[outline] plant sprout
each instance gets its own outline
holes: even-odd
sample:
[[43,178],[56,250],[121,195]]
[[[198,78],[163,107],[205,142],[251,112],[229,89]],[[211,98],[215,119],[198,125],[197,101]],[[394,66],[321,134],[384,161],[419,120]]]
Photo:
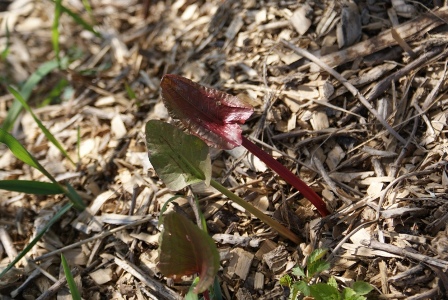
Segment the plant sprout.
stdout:
[[241,145],[256,156],[285,180],[300,192],[314,205],[322,216],[327,216],[329,213],[323,200],[305,183],[271,156],[242,135],[242,131],[239,124],[244,124],[246,120],[250,117],[253,111],[252,107],[245,104],[236,97],[218,90],[202,86],[186,78],[172,74],[166,74],[161,80],[162,96],[165,105],[173,118],[178,119],[189,132],[201,138],[210,146],[223,149],[232,149]]

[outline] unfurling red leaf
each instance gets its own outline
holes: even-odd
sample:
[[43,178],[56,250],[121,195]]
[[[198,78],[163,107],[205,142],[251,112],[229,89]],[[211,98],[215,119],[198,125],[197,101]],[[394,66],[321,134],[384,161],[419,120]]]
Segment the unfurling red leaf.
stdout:
[[159,249],[160,253],[159,266],[160,271],[166,276],[178,279],[182,276],[186,275],[190,275],[198,273],[200,280],[194,290],[195,294],[205,291],[213,282],[216,274],[219,268],[219,255],[213,240],[209,235],[194,224],[184,216],[176,213],[169,213],[164,218],[161,244]]
[[150,161],[158,175],[169,189],[176,191],[181,189],[190,184],[204,181],[207,185],[210,183],[211,171],[211,163],[208,146],[202,140],[195,136],[187,134],[174,126],[164,122],[156,120],[149,120],[146,125],[146,138]]
[[161,80],[162,96],[165,105],[173,118],[178,119],[191,133],[200,137],[210,146],[223,149],[231,149],[241,145],[242,141],[240,124],[242,124],[253,114],[253,109],[236,97],[220,91],[202,86],[190,80],[180,76],[171,74],[166,74]]

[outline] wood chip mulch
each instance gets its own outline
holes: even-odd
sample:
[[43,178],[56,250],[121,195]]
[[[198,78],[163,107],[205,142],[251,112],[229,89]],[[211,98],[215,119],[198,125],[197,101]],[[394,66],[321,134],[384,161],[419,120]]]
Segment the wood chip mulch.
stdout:
[[[84,299],[181,299],[193,278],[173,283],[157,271],[159,234],[157,227],[158,213],[165,202],[176,194],[166,189],[148,162],[143,125],[150,119],[170,120],[160,98],[159,81],[165,73],[175,73],[243,98],[254,106],[255,113],[243,127],[244,134],[292,170],[322,196],[333,214],[323,219],[304,198],[256,159],[241,159],[244,150],[220,151],[212,148],[213,176],[233,191],[290,228],[304,240],[299,246],[291,243],[207,186],[193,186],[221,255],[220,283],[225,299],[286,299],[289,291],[279,284],[279,278],[298,265],[316,248],[329,248],[331,268],[320,275],[324,283],[332,274],[343,287],[361,279],[376,287],[371,296],[383,299],[446,299],[448,288],[448,155],[447,123],[448,113],[447,78],[448,9],[442,1],[296,1],[174,0],[117,1],[91,0],[92,13],[87,12],[80,1],[63,1],[64,5],[95,27],[102,37],[90,33],[65,13],[60,19],[60,55],[71,59],[68,69],[52,72],[36,85],[30,100],[36,114],[78,164],[73,167],[45,137],[29,114],[22,113],[11,132],[58,181],[72,184],[88,206],[87,212],[69,211],[13,269],[0,279],[0,299],[70,299],[60,261],[60,252],[67,256]],[[50,36],[55,8],[52,1],[22,0],[0,4],[0,51],[9,45],[8,57],[0,63],[0,124],[5,118],[13,99],[5,87],[23,84],[41,64],[55,58]],[[68,200],[61,196],[39,196],[0,191],[0,271],[13,259]],[[13,179],[47,181],[44,176],[15,158],[7,148],[0,144],[0,180]],[[170,208],[192,214],[188,203],[189,191],[185,190]]]

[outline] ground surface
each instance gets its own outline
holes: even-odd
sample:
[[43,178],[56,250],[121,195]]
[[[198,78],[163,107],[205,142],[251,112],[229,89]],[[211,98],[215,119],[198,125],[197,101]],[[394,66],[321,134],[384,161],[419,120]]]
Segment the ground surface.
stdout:
[[[371,296],[386,299],[441,299],[448,288],[447,266],[448,241],[446,225],[448,219],[447,132],[448,103],[446,75],[448,10],[435,8],[440,2],[362,1],[345,5],[331,1],[234,1],[180,1],[91,1],[90,15],[79,1],[63,1],[64,5],[101,33],[97,37],[63,10],[58,28],[61,61],[68,60],[68,66],[53,70],[36,84],[28,101],[38,117],[63,146],[77,164],[73,166],[45,137],[28,113],[21,114],[10,131],[58,181],[70,183],[82,197],[93,217],[72,209],[60,219],[28,254],[29,262],[21,261],[0,280],[0,299],[43,299],[55,297],[44,293],[52,287],[60,298],[68,293],[67,287],[55,287],[54,280],[63,279],[58,248],[72,246],[63,252],[74,269],[84,299],[172,299],[184,294],[191,281],[169,283],[156,269],[159,230],[155,227],[161,206],[175,194],[166,189],[149,163],[145,147],[144,124],[151,119],[170,120],[160,98],[159,81],[165,73],[174,73],[240,97],[254,106],[255,113],[243,127],[244,134],[263,147],[311,186],[325,201],[332,214],[323,220],[309,202],[262,164],[239,159],[243,152],[212,150],[213,176],[238,194],[288,227],[304,240],[299,246],[280,237],[277,233],[208,187],[194,187],[212,234],[224,234],[216,238],[222,261],[218,276],[225,299],[278,299],[288,296],[288,290],[279,285],[279,278],[303,261],[314,248],[328,248],[331,268],[319,277],[325,283],[332,274],[341,288],[362,279],[376,287]],[[4,123],[13,100],[6,85],[23,89],[23,85],[42,64],[55,59],[52,33],[54,2],[23,0],[1,9],[0,50],[7,49],[0,65],[0,123]],[[68,200],[61,196],[39,196],[0,191],[0,268],[4,268],[31,240]],[[14,157],[3,145],[0,149],[0,178],[47,181],[46,177]],[[293,47],[304,49],[320,58],[316,65],[298,54]],[[187,201],[181,196],[173,208],[191,213]],[[326,64],[344,77],[338,79],[324,70]],[[232,244],[229,237],[246,236],[242,244]],[[130,226],[106,236],[109,231],[126,224]],[[135,206],[133,217],[128,214],[133,202]],[[179,191],[180,195],[187,197],[189,191]],[[146,222],[134,223],[144,217]]]

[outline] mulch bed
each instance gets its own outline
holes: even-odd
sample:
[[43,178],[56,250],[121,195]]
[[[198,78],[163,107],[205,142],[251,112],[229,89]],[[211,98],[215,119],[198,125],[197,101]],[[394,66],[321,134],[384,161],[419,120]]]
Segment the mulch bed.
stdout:
[[[45,137],[29,114],[22,114],[11,131],[54,177],[73,186],[88,206],[88,212],[69,211],[17,265],[0,280],[0,299],[45,299],[70,297],[60,265],[60,252],[68,258],[84,299],[179,299],[187,292],[192,277],[176,283],[164,277],[157,269],[158,213],[165,202],[176,195],[182,195],[170,209],[191,213],[187,198],[195,192],[222,257],[219,278],[225,299],[278,299],[288,296],[288,290],[279,285],[279,278],[298,265],[316,248],[328,248],[331,269],[320,274],[324,283],[332,274],[343,287],[361,279],[376,287],[371,296],[386,299],[444,299],[448,290],[448,204],[447,133],[448,103],[446,78],[448,9],[439,1],[358,1],[354,2],[318,1],[149,1],[91,1],[92,15],[77,0],[63,3],[102,33],[99,38],[76,23],[68,14],[62,14],[59,24],[61,56],[71,60],[67,69],[50,73],[37,85],[30,100],[36,114],[78,163],[73,167]],[[309,202],[261,163],[241,156],[246,152],[211,150],[214,177],[242,197],[287,226],[304,240],[299,246],[291,243],[209,187],[198,185],[177,194],[166,189],[150,165],[145,144],[144,125],[149,119],[171,120],[160,98],[159,79],[169,72],[238,96],[254,106],[255,113],[243,127],[244,134],[284,164],[322,196],[333,214],[323,220]],[[55,58],[50,36],[54,12],[53,1],[16,1],[0,12],[0,49],[11,48],[1,68],[0,120],[2,124],[14,99],[5,86],[22,84],[43,63]],[[0,269],[4,268],[68,200],[61,196],[38,196],[2,191],[0,199]],[[44,176],[15,158],[7,148],[0,145],[0,179],[46,180]],[[55,96],[49,92],[63,86]]]

